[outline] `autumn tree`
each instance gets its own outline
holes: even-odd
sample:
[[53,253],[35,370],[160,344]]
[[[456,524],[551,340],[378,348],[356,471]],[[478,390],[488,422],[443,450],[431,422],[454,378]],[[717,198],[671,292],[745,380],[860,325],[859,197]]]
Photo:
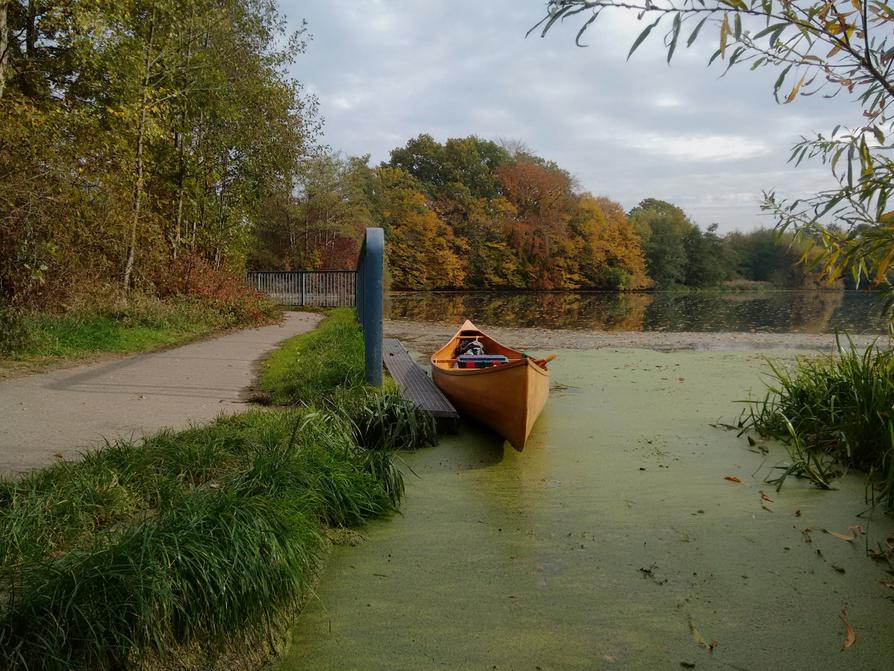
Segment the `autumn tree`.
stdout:
[[304,49],[304,32],[289,35],[271,0],[6,0],[6,29],[0,109],[0,292],[6,302],[56,301],[91,284],[135,285],[150,291],[170,277],[169,267],[182,253],[200,258],[220,269],[242,269],[260,209],[274,194],[291,192],[298,161],[306,155],[318,129],[314,104],[285,70]]
[[427,197],[419,181],[397,168],[383,167],[378,170],[378,176],[381,182],[381,197],[376,205],[377,213],[386,231],[386,256],[392,287],[399,289],[428,289],[461,287],[464,279],[463,262],[454,250],[457,244],[450,229],[441,221],[429,205]]
[[864,120],[857,128],[835,128],[794,144],[791,160],[796,164],[811,158],[828,165],[839,186],[795,201],[778,197],[773,190],[765,193],[763,207],[777,217],[778,229],[794,231],[803,242],[822,245],[821,266],[827,277],[833,280],[849,269],[855,278],[891,288],[888,270],[894,258],[894,214],[889,205],[894,175],[891,104],[894,97],[892,34],[894,7],[890,3],[859,0],[649,0],[645,2],[620,0],[550,0],[545,17],[531,30],[539,29],[542,36],[564,19],[581,18],[577,39],[578,45],[604,14],[614,11],[632,13],[646,26],[632,44],[627,58],[657,29],[664,32],[668,63],[683,40],[687,47],[711,34],[717,47],[709,62],[725,62],[726,69],[746,65],[752,69],[773,68],[779,72],[773,91],[778,101],[788,104],[805,95],[851,95]]

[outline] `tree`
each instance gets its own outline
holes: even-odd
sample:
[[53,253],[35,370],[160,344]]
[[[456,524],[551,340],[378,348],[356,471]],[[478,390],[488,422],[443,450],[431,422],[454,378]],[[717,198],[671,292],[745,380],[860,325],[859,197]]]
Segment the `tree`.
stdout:
[[763,207],[777,217],[778,229],[794,231],[802,240],[822,246],[821,267],[828,278],[835,279],[848,269],[856,279],[892,288],[887,275],[894,258],[894,210],[888,210],[894,177],[892,101],[894,97],[892,38],[894,5],[882,1],[778,0],[550,0],[546,16],[535,26],[543,36],[559,21],[578,16],[586,17],[575,38],[578,44],[600,16],[609,11],[633,12],[647,25],[630,47],[628,59],[658,25],[664,26],[668,63],[683,38],[689,47],[713,29],[718,46],[709,62],[726,61],[726,70],[745,63],[751,68],[779,68],[773,95],[787,105],[801,95],[852,95],[863,113],[864,124],[854,129],[836,129],[803,139],[793,147],[791,161],[798,165],[805,159],[817,159],[830,167],[839,187],[792,201],[777,197],[773,190],[764,194]]
[[450,230],[430,207],[420,182],[398,168],[383,167],[378,170],[382,186],[378,212],[387,235],[387,261],[393,287],[401,289],[432,289],[461,287],[464,279],[463,262],[454,250],[456,245]]
[[286,72],[306,44],[304,28],[288,35],[272,0],[0,0],[0,71],[0,297],[4,302],[58,304],[98,284],[155,291],[167,281],[181,252],[203,259],[215,268],[241,271],[261,209],[292,191],[299,162],[306,157],[319,129],[315,103]]
[[686,284],[689,259],[687,252],[686,239],[698,230],[682,209],[664,201],[649,198],[644,200],[630,211],[629,218],[634,230],[639,234],[645,254],[649,277],[654,281],[659,288],[666,288],[678,285]]

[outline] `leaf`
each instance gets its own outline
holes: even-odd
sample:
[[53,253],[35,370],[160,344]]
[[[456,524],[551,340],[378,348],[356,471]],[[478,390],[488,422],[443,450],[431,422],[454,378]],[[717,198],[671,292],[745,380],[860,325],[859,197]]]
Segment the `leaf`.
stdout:
[[720,43],[719,52],[722,59],[724,56],[727,44],[727,40],[729,35],[730,29],[728,15],[729,14],[725,13],[721,27],[720,38]]
[[672,28],[672,36],[671,43],[668,50],[667,57],[667,62],[670,63],[677,44],[681,27],[681,14],[677,13],[674,17]]
[[856,634],[854,629],[848,619],[848,611],[847,606],[844,606],[840,615],[840,616],[845,628],[845,639],[842,646],[842,650],[845,650],[853,646],[856,642]]
[[703,25],[707,21],[708,17],[706,16],[699,22],[689,37],[687,41],[687,47],[691,47],[695,41]]
[[879,580],[879,582],[883,587],[890,588],[894,589],[894,580],[887,581],[883,580]]
[[764,491],[760,491],[760,496],[762,501],[770,502],[770,503],[774,502],[774,499],[767,495]]
[[634,52],[649,35],[653,28],[657,26],[663,16],[659,16],[655,21],[644,29],[633,43],[626,59],[629,60]]
[[792,90],[786,99],[785,104],[791,103],[795,99],[806,78],[806,73]]
[[853,542],[857,537],[856,532],[853,536],[848,536],[826,529],[821,530],[827,534],[844,541]]
[[736,476],[725,476],[724,479],[733,482],[737,483],[741,483],[742,482],[740,478]]
[[688,624],[693,640],[698,646],[702,647],[712,653],[718,643],[717,640],[712,640],[709,644],[694,625],[690,616],[688,616]]

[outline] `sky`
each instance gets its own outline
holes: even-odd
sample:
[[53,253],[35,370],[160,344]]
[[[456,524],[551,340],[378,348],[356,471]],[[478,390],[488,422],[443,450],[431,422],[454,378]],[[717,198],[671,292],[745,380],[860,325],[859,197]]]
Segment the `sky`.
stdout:
[[658,28],[628,61],[626,52],[644,26],[631,12],[600,17],[585,36],[586,49],[573,44],[579,21],[556,27],[544,38],[524,35],[544,14],[545,1],[533,0],[280,0],[280,8],[293,28],[306,19],[312,38],[308,50],[294,65],[291,73],[318,99],[325,124],[322,142],[348,155],[370,154],[372,165],[388,160],[390,151],[423,132],[441,140],[472,135],[491,140],[518,141],[571,173],[580,190],[610,197],[629,209],[646,197],[658,198],[679,205],[702,228],[717,222],[721,233],[773,225],[773,220],[760,212],[759,202],[764,189],[792,199],[831,186],[828,170],[817,163],[794,168],[787,162],[791,146],[801,136],[855,122],[859,107],[847,99],[800,98],[788,106],[776,103],[771,92],[778,72],[735,67],[724,77],[717,63],[708,68],[708,60],[718,44],[706,25],[692,49],[679,48],[669,66]]

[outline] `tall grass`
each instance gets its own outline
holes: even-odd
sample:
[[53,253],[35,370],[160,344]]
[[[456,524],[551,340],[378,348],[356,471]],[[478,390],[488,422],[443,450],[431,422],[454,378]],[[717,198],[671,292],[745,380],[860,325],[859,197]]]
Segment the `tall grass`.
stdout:
[[268,301],[247,295],[227,301],[195,296],[172,296],[164,300],[141,294],[132,294],[125,299],[119,296],[100,296],[89,303],[81,302],[60,313],[48,313],[0,307],[0,357],[16,360],[43,358],[72,358],[98,352],[124,353],[142,351],[158,346],[176,344],[225,327],[256,324],[272,320],[277,314],[276,307]]
[[831,355],[813,358],[800,357],[790,369],[771,362],[767,396],[762,400],[750,402],[746,414],[745,428],[752,428],[763,436],[781,439],[788,445],[793,463],[784,469],[778,484],[782,484],[788,475],[807,477],[820,487],[827,487],[842,467],[862,470],[868,474],[872,500],[894,509],[894,351],[873,345],[859,351],[852,342],[842,343],[839,339],[837,352]]
[[[173,651],[198,642],[210,649],[221,645],[242,649],[260,646],[305,593],[322,546],[320,527],[357,525],[395,511],[403,486],[369,468],[369,450],[356,442],[354,427],[336,412],[306,409],[286,411],[254,411],[184,432],[156,434],[140,445],[123,441],[107,445],[78,462],[58,464],[15,481],[0,481],[0,630],[0,668],[116,669],[135,665],[145,658],[166,658]],[[376,451],[376,462],[391,470],[388,452]]]

